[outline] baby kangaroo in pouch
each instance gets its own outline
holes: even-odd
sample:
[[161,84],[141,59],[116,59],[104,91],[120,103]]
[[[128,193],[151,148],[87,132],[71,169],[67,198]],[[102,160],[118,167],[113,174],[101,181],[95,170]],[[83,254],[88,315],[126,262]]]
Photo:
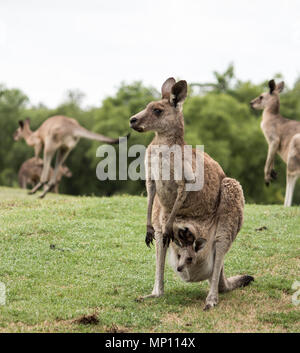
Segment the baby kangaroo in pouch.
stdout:
[[[184,101],[187,95],[187,83],[183,80],[176,82],[174,78],[168,78],[162,86],[162,98],[158,101],[149,103],[144,110],[130,118],[130,127],[139,132],[155,131],[155,137],[148,147],[146,153],[145,165],[148,200],[146,242],[148,246],[156,239],[156,268],[154,288],[151,294],[144,297],[158,297],[164,294],[164,272],[166,253],[170,243],[170,258],[173,267],[182,279],[189,281],[198,281],[209,279],[211,286],[206,302],[206,310],[217,304],[219,288],[230,288],[224,285],[223,262],[225,256],[242,225],[244,200],[241,186],[236,180],[227,178],[220,165],[204,152],[193,149],[190,160],[186,161],[184,152],[186,145],[184,139],[184,120],[182,111]],[[157,152],[157,147],[165,146],[179,152],[179,158],[163,158],[162,154]],[[201,180],[200,188],[191,189],[187,188],[190,179],[186,175],[194,174],[194,180]],[[188,224],[186,234],[176,231],[177,223]],[[239,281],[246,286],[254,278],[244,277]],[[178,178],[177,171],[182,167],[189,172]],[[169,178],[164,178],[163,174],[166,164],[170,170]],[[198,165],[199,153],[201,157],[202,164]],[[153,156],[157,158],[159,162],[153,163]],[[197,236],[206,233],[205,237]],[[230,287],[236,288],[236,283]],[[204,257],[201,261],[201,253]],[[199,267],[200,262],[203,266]]]

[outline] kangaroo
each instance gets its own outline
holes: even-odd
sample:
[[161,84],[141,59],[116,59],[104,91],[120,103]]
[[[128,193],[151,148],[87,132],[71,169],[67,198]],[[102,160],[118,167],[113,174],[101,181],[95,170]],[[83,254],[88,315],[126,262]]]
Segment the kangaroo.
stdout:
[[[40,180],[43,168],[43,160],[39,158],[37,160],[34,156],[33,158],[29,159],[22,164],[19,170],[18,179],[20,187],[26,189],[28,184],[34,187]],[[68,177],[68,178],[72,177],[72,173],[67,166],[63,165],[59,169],[54,190],[55,193],[59,193],[59,185],[63,176]],[[49,174],[48,178],[51,179],[53,172],[53,168],[50,167]]]
[[[44,192],[40,196],[42,199],[55,185],[59,168],[65,161],[72,149],[74,149],[81,138],[86,138],[111,144],[115,144],[119,143],[119,139],[114,139],[89,131],[81,126],[79,124],[76,120],[65,116],[54,116],[49,118],[34,132],[30,130],[30,119],[28,118],[23,121],[19,121],[19,127],[14,134],[15,141],[17,141],[21,138],[24,138],[27,144],[33,147],[35,152],[35,157],[38,158],[41,151],[43,148],[43,169],[39,183],[29,192],[33,194],[43,186],[46,185]],[[56,160],[53,176],[48,180],[51,161],[57,151]]]
[[286,173],[286,190],[284,204],[287,207],[292,205],[292,199],[295,186],[297,180],[300,175],[300,122],[298,121],[287,119],[281,116],[279,111],[280,105],[279,95],[282,91],[284,87],[284,81],[276,85],[274,79],[269,82],[269,92],[265,92],[250,102],[251,107],[258,110],[263,110],[261,128],[268,144],[268,153],[264,169],[264,177],[266,185],[276,179],[277,175],[274,169],[274,159],[277,152],[287,166]]
[[[222,185],[220,205],[218,211],[219,220],[216,231],[215,226],[211,229],[209,224],[185,217],[181,218],[176,217],[173,228],[174,234],[174,242],[170,242],[169,262],[175,273],[185,282],[200,282],[208,279],[211,282],[215,264],[216,254],[216,240],[215,235],[220,233],[225,225],[226,229],[223,235],[232,235],[228,241],[231,245],[240,229],[243,221],[244,198],[241,186],[236,180],[229,178],[224,178]],[[218,293],[228,292],[237,288],[246,286],[254,280],[253,276],[245,275],[239,275],[228,278],[224,275],[224,263],[221,269],[217,291],[212,296],[218,299]],[[161,207],[157,200],[155,213],[159,215],[161,211]],[[204,310],[209,310],[211,306],[209,303],[205,305]],[[154,221],[159,228],[159,217]],[[226,246],[228,252],[230,247]]]
[[[229,217],[233,208],[238,206],[240,202],[240,191],[236,188],[230,188],[232,201],[228,209],[224,208],[220,202],[222,198],[222,191],[228,182],[224,172],[217,162],[203,152],[204,170],[204,181],[202,189],[197,191],[188,191],[186,187],[187,181],[185,177],[177,180],[175,176],[176,169],[175,160],[170,159],[170,180],[165,180],[161,177],[162,162],[159,167],[159,178],[153,178],[151,163],[151,154],[155,147],[163,145],[168,147],[179,146],[183,156],[183,150],[185,145],[184,136],[184,122],[182,110],[183,103],[187,95],[187,82],[182,80],[176,83],[175,78],[168,78],[162,86],[162,99],[148,104],[144,110],[130,118],[130,127],[139,132],[154,131],[155,137],[147,149],[145,162],[146,176],[146,185],[148,197],[147,226],[145,241],[148,247],[156,239],[156,270],[154,287],[152,293],[143,297],[158,297],[164,294],[164,271],[166,254],[170,241],[174,239],[174,222],[176,218],[193,219],[211,232],[209,236],[214,238],[215,246],[213,270],[210,277],[211,285],[209,293],[206,299],[206,310],[216,305],[218,301],[218,289],[224,257],[236,235],[242,221],[242,215]],[[195,171],[196,151],[194,148],[192,159],[192,167]]]

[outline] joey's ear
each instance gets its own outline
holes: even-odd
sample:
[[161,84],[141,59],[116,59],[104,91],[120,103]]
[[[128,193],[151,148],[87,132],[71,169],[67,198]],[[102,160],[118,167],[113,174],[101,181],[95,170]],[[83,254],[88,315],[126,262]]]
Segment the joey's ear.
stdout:
[[270,94],[272,94],[276,87],[276,85],[274,79],[273,79],[271,80],[270,80],[268,84],[270,89]]
[[178,103],[183,103],[187,95],[187,82],[184,80],[180,80],[182,81],[178,81],[172,88],[170,99],[170,103],[176,107]]
[[21,129],[23,129],[24,126],[24,122],[21,120],[19,120],[18,123]]
[[207,241],[206,239],[202,238],[198,238],[194,243],[194,248],[195,252],[197,252],[202,249],[205,245]]
[[280,81],[280,83],[276,85],[276,89],[280,94],[284,88],[285,83],[284,82],[283,80],[281,83]]
[[169,99],[170,97],[171,92],[172,88],[176,82],[174,78],[172,77],[171,77],[167,79],[162,86],[161,90],[162,96],[162,98]]

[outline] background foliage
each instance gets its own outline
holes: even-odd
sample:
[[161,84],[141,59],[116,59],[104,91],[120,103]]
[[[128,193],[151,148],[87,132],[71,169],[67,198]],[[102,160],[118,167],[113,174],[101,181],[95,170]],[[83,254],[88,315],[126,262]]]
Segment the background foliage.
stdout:
[[[224,73],[214,73],[215,81],[210,83],[191,83],[189,94],[184,107],[186,142],[193,145],[204,144],[206,152],[219,162],[228,176],[238,179],[242,183],[247,203],[283,203],[285,188],[285,165],[277,156],[275,165],[279,179],[268,188],[264,184],[263,169],[267,151],[267,144],[260,129],[260,119],[261,113],[250,109],[249,102],[267,88],[267,82],[256,84],[239,80],[234,76],[234,69],[231,64]],[[44,120],[53,115],[62,114],[77,119],[81,125],[88,129],[112,137],[123,136],[129,131],[128,118],[146,106],[151,100],[159,98],[159,92],[152,87],[145,87],[140,81],[129,84],[122,83],[115,96],[107,97],[99,107],[82,108],[83,93],[70,90],[65,101],[55,109],[50,109],[42,104],[32,106],[27,96],[18,89],[8,89],[4,85],[0,85],[0,185],[17,187],[17,172],[23,161],[33,156],[33,149],[23,141],[14,142],[12,136],[18,125],[18,121],[30,116],[32,130],[38,128]],[[59,190],[64,193],[78,195],[110,195],[118,193],[141,194],[145,193],[144,181],[99,181],[96,177],[96,167],[100,160],[96,155],[96,150],[100,143],[82,139],[66,162],[73,174],[72,179],[64,179]],[[293,87],[286,87],[281,96],[281,114],[288,118],[300,120],[300,80],[297,80]],[[152,139],[153,133],[141,134],[132,132],[128,145],[137,144],[147,145]],[[293,203],[300,204],[300,187],[296,187]]]

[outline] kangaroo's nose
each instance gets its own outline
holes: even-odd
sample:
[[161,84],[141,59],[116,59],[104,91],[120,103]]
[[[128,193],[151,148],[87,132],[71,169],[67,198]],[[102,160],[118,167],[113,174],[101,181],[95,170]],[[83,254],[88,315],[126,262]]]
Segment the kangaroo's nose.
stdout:
[[183,270],[183,266],[178,266],[177,269],[178,272],[181,272]]
[[138,119],[134,117],[133,116],[130,120],[130,124],[135,124],[136,123]]

